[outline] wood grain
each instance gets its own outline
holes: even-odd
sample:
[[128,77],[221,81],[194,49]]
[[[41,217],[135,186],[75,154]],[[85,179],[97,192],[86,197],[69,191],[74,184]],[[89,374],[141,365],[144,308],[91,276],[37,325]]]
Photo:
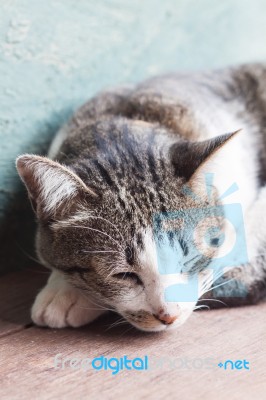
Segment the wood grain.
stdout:
[[[266,388],[265,370],[266,344],[265,334],[266,330],[266,304],[238,309],[227,309],[195,313],[187,323],[177,331],[170,333],[144,334],[127,325],[122,325],[109,330],[110,323],[115,321],[116,317],[112,316],[103,317],[92,325],[79,329],[54,330],[37,328],[33,326],[0,338],[0,399],[43,399],[47,400],[60,398],[67,399],[77,398],[104,399],[181,399],[264,399]],[[62,358],[92,358],[102,355],[109,357],[119,357],[126,355],[133,357],[148,355],[151,368],[147,371],[123,371],[113,376],[110,370],[102,371],[72,369],[67,362],[64,369],[55,369],[54,357],[60,353]],[[223,370],[217,366],[219,361],[245,359],[250,362],[250,370]],[[22,298],[20,304],[26,304]],[[5,285],[9,284],[6,277]],[[11,280],[14,285],[14,275]]]

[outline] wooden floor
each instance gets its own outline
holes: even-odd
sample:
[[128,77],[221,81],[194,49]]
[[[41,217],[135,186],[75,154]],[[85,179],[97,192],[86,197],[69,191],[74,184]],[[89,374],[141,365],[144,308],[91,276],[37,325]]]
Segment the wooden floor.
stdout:
[[[266,304],[245,308],[198,312],[193,315],[186,325],[172,333],[147,334],[139,332],[128,325],[121,325],[109,330],[110,323],[116,320],[116,316],[106,316],[90,326],[79,329],[67,329],[59,330],[38,328],[32,325],[29,316],[29,307],[37,291],[46,279],[46,275],[29,271],[3,276],[0,281],[0,399],[127,399],[231,399],[243,399],[262,400],[266,398]],[[130,358],[149,356],[149,369],[145,371],[123,371],[113,376],[110,370],[97,371],[78,367],[72,369],[67,361],[64,368],[55,368],[54,358],[58,354],[59,359],[74,358],[82,359],[98,357],[121,357],[126,355]],[[219,368],[218,364],[229,359],[234,361],[246,359],[249,363],[250,369],[235,370]]]

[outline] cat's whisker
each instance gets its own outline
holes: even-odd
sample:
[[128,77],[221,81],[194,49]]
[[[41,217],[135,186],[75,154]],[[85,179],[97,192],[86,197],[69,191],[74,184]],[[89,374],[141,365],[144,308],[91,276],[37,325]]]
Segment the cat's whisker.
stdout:
[[40,260],[39,260],[31,255],[16,242],[16,246],[22,251],[25,256],[31,260],[37,262],[35,263],[41,264]]
[[200,292],[200,296],[201,296],[212,288],[213,283],[221,277],[224,273],[223,271],[216,271],[214,275],[208,276],[202,284],[201,290]]
[[119,319],[108,325],[108,326],[112,326],[118,323],[118,322],[125,321],[124,317],[120,317]]
[[90,250],[92,251],[88,250],[90,251],[84,250],[83,250],[80,252],[87,253],[117,253],[121,254],[120,253],[119,251],[111,250]]
[[203,301],[211,301],[218,302],[222,304],[227,307],[228,305],[222,301],[217,299],[199,299],[198,302]]
[[195,306],[193,309],[193,311],[201,309],[206,308],[209,310],[210,310],[210,307],[206,305],[198,305],[200,306]]
[[116,327],[120,325],[128,324],[128,323],[125,319],[121,318],[123,319],[113,322],[115,323],[110,324],[106,330],[107,331]]
[[[108,275],[106,277],[105,281],[107,281],[110,277],[112,275],[116,273],[121,272],[121,269],[125,270],[124,269],[124,264],[121,263],[121,264],[116,265],[116,267],[112,269]],[[132,267],[129,271],[128,269],[128,272],[133,272],[133,268]]]
[[99,310],[108,311],[112,311],[113,313],[114,309],[106,307],[106,306],[101,305],[97,303],[93,300],[92,299],[91,297],[85,295],[84,290],[84,288],[82,292],[81,290],[81,293],[88,301],[89,302],[93,303],[95,306],[99,307]]
[[216,289],[217,288],[225,285],[229,283],[230,282],[236,280],[233,278],[231,279],[230,279],[227,281],[213,287],[212,286],[212,290]]
[[[125,334],[133,329],[137,329],[133,326],[130,326],[127,330],[122,333],[122,335],[120,335],[120,338],[125,335]],[[126,322],[128,323],[127,320]]]
[[102,231],[97,229],[85,226],[79,225],[72,225],[71,228],[76,228],[85,229],[100,233],[101,234],[107,237],[111,240],[117,245],[118,245],[122,252],[124,249],[120,243],[111,236],[105,232]]
[[124,238],[122,234],[115,224],[114,224],[110,221],[103,217],[97,216],[91,216],[90,214],[89,218],[101,219],[102,220],[108,223],[116,229],[122,239],[123,242],[124,240]]
[[86,307],[80,306],[76,306],[76,308],[83,309],[83,310],[87,310],[100,311],[104,309],[100,308],[96,308]]

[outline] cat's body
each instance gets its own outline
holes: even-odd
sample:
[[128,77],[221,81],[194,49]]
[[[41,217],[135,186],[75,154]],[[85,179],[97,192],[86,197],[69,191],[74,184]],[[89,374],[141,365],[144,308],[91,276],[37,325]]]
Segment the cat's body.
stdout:
[[[84,105],[54,139],[48,157],[58,162],[36,156],[21,156],[18,161],[18,170],[29,191],[39,222],[37,238],[37,252],[44,265],[53,269],[49,282],[38,296],[33,308],[33,319],[37,324],[57,327],[82,325],[96,318],[106,308],[114,309],[134,325],[143,330],[159,330],[180,325],[188,318],[197,301],[165,301],[164,290],[169,284],[182,283],[196,272],[200,277],[199,297],[209,292],[212,282],[205,252],[195,263],[191,255],[186,273],[160,275],[158,260],[157,236],[161,237],[154,227],[154,216],[181,211],[188,216],[191,209],[199,209],[206,221],[213,217],[220,228],[221,221],[209,211],[210,207],[232,203],[240,204],[244,215],[249,261],[240,267],[232,262],[235,268],[226,273],[222,279],[229,279],[236,276],[247,288],[248,294],[236,299],[237,283],[231,284],[231,297],[225,300],[223,287],[227,287],[226,293],[230,295],[230,285],[221,285],[218,294],[228,304],[243,304],[255,302],[262,296],[266,273],[264,267],[264,245],[266,241],[266,227],[263,214],[266,198],[263,187],[266,178],[266,66],[255,64],[208,73],[172,75],[152,79],[134,88],[126,88],[102,93]],[[169,242],[178,254],[182,252],[181,263],[192,253],[192,244],[176,230]],[[214,179],[211,185],[215,187],[211,197],[206,196],[205,174],[213,174]],[[240,189],[222,202],[219,198],[235,182]],[[189,187],[200,199],[184,194],[184,185]],[[215,258],[221,249],[213,248],[208,259]],[[239,130],[243,131],[227,136],[216,136]],[[217,279],[222,275],[219,271],[213,278]]]

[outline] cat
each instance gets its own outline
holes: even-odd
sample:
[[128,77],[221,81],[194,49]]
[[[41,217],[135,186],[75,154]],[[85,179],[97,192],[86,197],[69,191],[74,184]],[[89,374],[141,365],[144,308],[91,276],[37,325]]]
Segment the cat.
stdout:
[[[50,279],[38,295],[32,308],[32,319],[37,325],[55,328],[78,327],[91,322],[109,310],[115,311],[136,328],[145,331],[162,331],[175,329],[183,324],[195,309],[210,301],[220,307],[222,298],[227,305],[255,304],[265,296],[265,275],[264,248],[266,240],[266,217],[264,213],[266,202],[265,182],[266,178],[266,65],[257,63],[225,68],[210,72],[188,73],[175,73],[150,79],[136,86],[130,86],[102,92],[82,106],[65,126],[59,130],[52,143],[47,157],[28,154],[17,157],[17,170],[25,185],[38,222],[36,249],[40,262],[51,270]],[[212,261],[220,257],[219,233],[207,247],[203,239],[204,234],[214,223],[219,232],[223,232],[230,246],[235,238],[221,216],[212,214],[215,207],[225,208],[226,200],[221,200],[222,195],[235,182],[239,190],[228,197],[228,202],[240,205],[243,214],[248,258],[245,262],[241,257],[242,247],[227,268],[214,271],[209,267]],[[166,288],[174,284],[185,285],[192,276],[198,277],[198,296],[191,302],[181,296],[179,300],[165,298]],[[163,227],[164,217],[175,212],[182,212],[184,222],[191,228],[201,213],[201,227],[196,235],[184,235],[183,228],[171,228]],[[169,261],[166,249],[174,249],[181,266],[177,273],[161,273],[159,263],[158,248]],[[207,193],[206,176],[212,176],[211,195]],[[238,295],[244,286],[247,290],[245,295]],[[240,234],[240,226],[235,226],[235,231]],[[195,240],[198,251],[195,257]],[[237,265],[239,255],[242,262]]]

